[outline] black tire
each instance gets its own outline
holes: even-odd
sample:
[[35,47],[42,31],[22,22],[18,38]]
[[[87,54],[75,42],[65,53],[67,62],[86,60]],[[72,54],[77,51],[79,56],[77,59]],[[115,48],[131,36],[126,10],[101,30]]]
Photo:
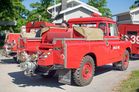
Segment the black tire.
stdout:
[[43,75],[42,73],[41,77],[46,78],[51,78],[55,76],[56,72],[56,70],[52,70],[50,71],[49,71],[48,75]]
[[128,67],[129,63],[129,59],[130,55],[129,57],[129,52],[126,50],[123,55],[123,59],[121,61],[114,63],[113,62],[113,67],[114,67],[119,70],[122,71],[126,70]]
[[[74,70],[73,71],[73,80],[76,85],[81,86],[85,86],[91,83],[92,80],[94,75],[95,67],[93,58],[91,56],[87,55],[88,56],[84,56],[80,64],[80,67]],[[87,68],[84,67],[88,64],[89,66],[87,71]],[[87,77],[83,75],[87,75],[88,78],[86,80],[85,77]],[[85,74],[84,72],[85,70]],[[92,70],[89,70],[90,69]]]

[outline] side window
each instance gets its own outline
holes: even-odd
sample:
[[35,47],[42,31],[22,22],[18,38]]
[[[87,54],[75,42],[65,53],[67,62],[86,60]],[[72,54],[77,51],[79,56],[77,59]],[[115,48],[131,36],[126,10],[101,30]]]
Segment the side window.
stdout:
[[105,36],[106,34],[107,36],[107,28],[106,30],[107,26],[106,28],[106,23],[100,23],[98,26],[99,28],[103,30]]
[[116,24],[109,24],[110,34],[110,36],[118,36],[118,33]]

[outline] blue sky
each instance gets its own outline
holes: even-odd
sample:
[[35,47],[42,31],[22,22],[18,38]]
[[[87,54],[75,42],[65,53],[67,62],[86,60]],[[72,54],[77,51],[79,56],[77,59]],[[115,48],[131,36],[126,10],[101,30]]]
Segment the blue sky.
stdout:
[[[128,11],[130,6],[134,3],[135,0],[107,0],[107,7],[110,8],[110,9],[113,15],[114,14],[121,13],[121,12]],[[30,9],[31,11],[31,8],[29,6],[30,3],[35,2],[40,0],[24,0],[23,4],[28,8],[26,9]],[[80,1],[86,2],[89,0],[82,0]]]

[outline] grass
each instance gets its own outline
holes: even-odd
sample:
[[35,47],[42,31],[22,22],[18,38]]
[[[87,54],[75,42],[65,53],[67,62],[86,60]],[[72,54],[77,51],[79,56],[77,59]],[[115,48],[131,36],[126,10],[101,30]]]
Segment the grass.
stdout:
[[122,84],[121,82],[120,87],[115,91],[118,92],[139,92],[139,71],[133,71],[127,80],[122,81]]

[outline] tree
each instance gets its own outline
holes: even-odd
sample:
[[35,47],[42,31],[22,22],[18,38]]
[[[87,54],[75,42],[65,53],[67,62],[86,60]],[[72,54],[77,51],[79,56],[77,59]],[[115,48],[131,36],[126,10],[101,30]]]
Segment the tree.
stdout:
[[[40,0],[40,2],[36,2],[29,5],[34,9],[30,12],[30,13],[27,19],[29,21],[39,21],[37,20],[46,21],[51,21],[51,18],[48,12],[47,13],[47,8],[55,3],[54,2],[53,0]],[[56,3],[58,3],[62,0],[56,0]]]
[[111,17],[112,15],[110,9],[106,7],[107,5],[107,1],[105,0],[88,0],[88,4],[98,9],[102,14],[102,16]]
[[25,19],[28,14],[28,11],[22,3],[23,0],[0,0],[0,7],[1,5],[0,12],[0,21],[17,21],[17,26],[2,26],[1,25],[0,30],[12,30],[16,32],[19,32],[20,31],[20,27],[24,24],[25,24]]
[[134,4],[129,7],[129,9],[134,9],[138,7],[139,7],[139,0],[135,0]]

